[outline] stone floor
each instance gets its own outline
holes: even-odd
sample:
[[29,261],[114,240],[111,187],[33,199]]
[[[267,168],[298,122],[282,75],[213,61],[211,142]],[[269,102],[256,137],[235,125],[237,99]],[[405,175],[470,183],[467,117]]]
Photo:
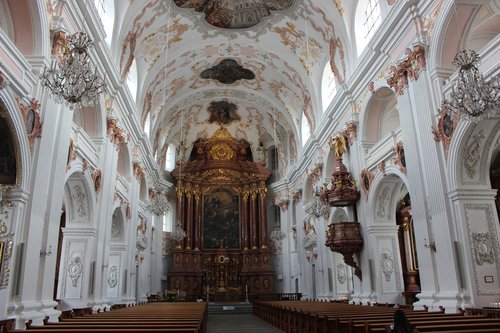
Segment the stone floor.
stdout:
[[251,314],[208,314],[207,331],[209,333],[234,333],[232,332],[241,333],[276,333],[280,332],[279,330]]

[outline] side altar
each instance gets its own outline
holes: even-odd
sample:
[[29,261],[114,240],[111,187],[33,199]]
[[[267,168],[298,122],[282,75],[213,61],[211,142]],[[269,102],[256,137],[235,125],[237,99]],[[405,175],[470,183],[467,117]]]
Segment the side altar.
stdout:
[[173,264],[169,271],[169,289],[181,290],[190,295],[201,295],[212,294],[211,299],[218,295],[228,301],[245,294],[264,294],[273,292],[274,273],[270,261],[271,251],[268,247],[266,204],[267,182],[271,174],[270,170],[260,163],[254,163],[249,142],[242,139],[236,141],[225,128],[221,127],[207,140],[198,139],[194,144],[188,161],[179,163],[171,173],[176,183],[177,201],[177,220],[179,225],[186,233],[186,237],[175,244],[175,248],[172,252]]

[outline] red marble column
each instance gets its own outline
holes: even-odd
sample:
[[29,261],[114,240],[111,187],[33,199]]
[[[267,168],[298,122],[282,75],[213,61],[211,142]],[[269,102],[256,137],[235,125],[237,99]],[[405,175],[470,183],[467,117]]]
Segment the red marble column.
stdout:
[[[182,228],[183,228],[183,222],[184,202],[183,197],[184,193],[183,189],[179,188],[176,189],[177,195],[177,220],[175,224],[174,228],[177,228],[177,223],[180,223]],[[180,241],[176,241],[176,249],[182,249],[182,240],[178,240]]]
[[192,230],[193,222],[193,193],[191,189],[190,189],[186,191],[186,203],[187,207],[186,226],[186,237],[185,248],[189,251],[192,247],[192,242],[193,234]]
[[243,245],[244,250],[248,250],[249,248],[249,241],[248,222],[249,218],[248,213],[248,200],[249,194],[248,190],[245,190],[242,195],[241,208],[242,217],[241,219],[242,223],[241,234]]
[[196,251],[200,249],[201,247],[200,243],[201,237],[201,207],[200,203],[201,199],[201,194],[199,191],[195,191],[194,194],[195,201],[194,216],[194,250]]
[[261,248],[267,248],[267,223],[266,204],[265,200],[267,189],[265,188],[260,188],[258,192],[259,194],[259,205],[258,209],[259,213],[259,228],[260,242]]
[[252,249],[256,249],[258,248],[257,227],[257,207],[256,203],[257,193],[256,189],[251,191],[250,208],[250,216],[251,238],[251,243]]

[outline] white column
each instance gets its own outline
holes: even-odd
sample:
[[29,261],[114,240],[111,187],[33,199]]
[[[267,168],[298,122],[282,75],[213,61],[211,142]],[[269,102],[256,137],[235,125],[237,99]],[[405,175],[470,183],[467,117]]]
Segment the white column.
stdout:
[[[415,232],[416,248],[420,268],[421,293],[416,296],[421,300],[418,304],[432,306],[434,302],[438,302],[445,307],[455,309],[458,304],[459,292],[459,279],[455,258],[455,253],[453,248],[454,230],[449,223],[453,220],[446,201],[445,167],[444,160],[431,134],[432,118],[435,111],[432,101],[433,93],[432,85],[427,71],[423,71],[417,81],[410,81],[403,95],[398,97],[398,107],[404,144],[408,178]],[[424,246],[424,239],[436,242],[437,252],[432,251]]]
[[106,135],[102,146],[99,165],[102,172],[101,190],[98,196],[97,212],[96,216],[97,220],[97,233],[95,241],[95,258],[94,287],[94,299],[93,310],[102,309],[109,306],[107,298],[107,287],[108,265],[107,261],[111,236],[111,228],[117,169],[118,152],[115,146],[110,141]]
[[[17,327],[24,328],[25,322],[32,319],[34,324],[41,324],[46,312],[50,316],[58,316],[52,308],[58,304],[52,301],[52,296],[48,296],[44,289],[49,289],[51,294],[53,290],[53,272],[55,268],[55,256],[50,257],[47,263],[40,260],[40,251],[45,249],[45,244],[58,244],[51,236],[44,241],[44,236],[49,237],[48,230],[58,227],[59,217],[55,218],[57,205],[60,213],[64,188],[64,169],[66,165],[66,156],[62,158],[63,152],[68,150],[71,125],[70,127],[73,112],[57,104],[51,99],[47,99],[47,92],[40,98],[41,108],[41,120],[43,124],[43,129],[41,137],[35,139],[32,151],[30,188],[31,196],[26,206],[26,213],[24,221],[16,229],[16,233],[19,234],[18,243],[24,243],[24,249],[23,264],[20,268],[21,272],[18,280],[19,285],[19,297],[15,302],[17,307],[23,309],[15,315]],[[33,283],[33,276],[44,276],[37,283]],[[50,267],[52,269],[52,273],[48,272]]]

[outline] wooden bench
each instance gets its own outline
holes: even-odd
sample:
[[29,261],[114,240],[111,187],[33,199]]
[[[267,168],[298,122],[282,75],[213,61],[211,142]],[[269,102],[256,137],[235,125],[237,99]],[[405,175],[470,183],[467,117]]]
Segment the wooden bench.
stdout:
[[[335,302],[295,301],[267,301],[267,302],[254,302],[254,314],[274,326],[285,332],[300,333],[309,333],[313,332],[324,333],[383,333],[390,332],[389,325],[392,323],[395,309],[389,305],[379,304],[372,306],[365,306]],[[465,333],[482,332],[500,332],[500,319],[474,316],[465,316],[465,310],[455,314],[444,314],[444,308],[440,307],[440,311],[427,312],[428,308],[421,310],[414,310],[408,307],[403,308],[411,324],[421,332]]]
[[49,322],[44,319],[44,325],[40,326],[35,326],[28,322],[26,331],[13,331],[11,332],[39,333],[56,332],[60,333],[73,332],[77,333],[82,332],[123,333],[132,332],[157,332],[202,333],[206,332],[207,307],[206,303],[152,303],[135,307],[116,307],[111,311],[103,312],[95,314],[90,314],[88,309],[77,311],[78,315],[61,317],[59,322]]

